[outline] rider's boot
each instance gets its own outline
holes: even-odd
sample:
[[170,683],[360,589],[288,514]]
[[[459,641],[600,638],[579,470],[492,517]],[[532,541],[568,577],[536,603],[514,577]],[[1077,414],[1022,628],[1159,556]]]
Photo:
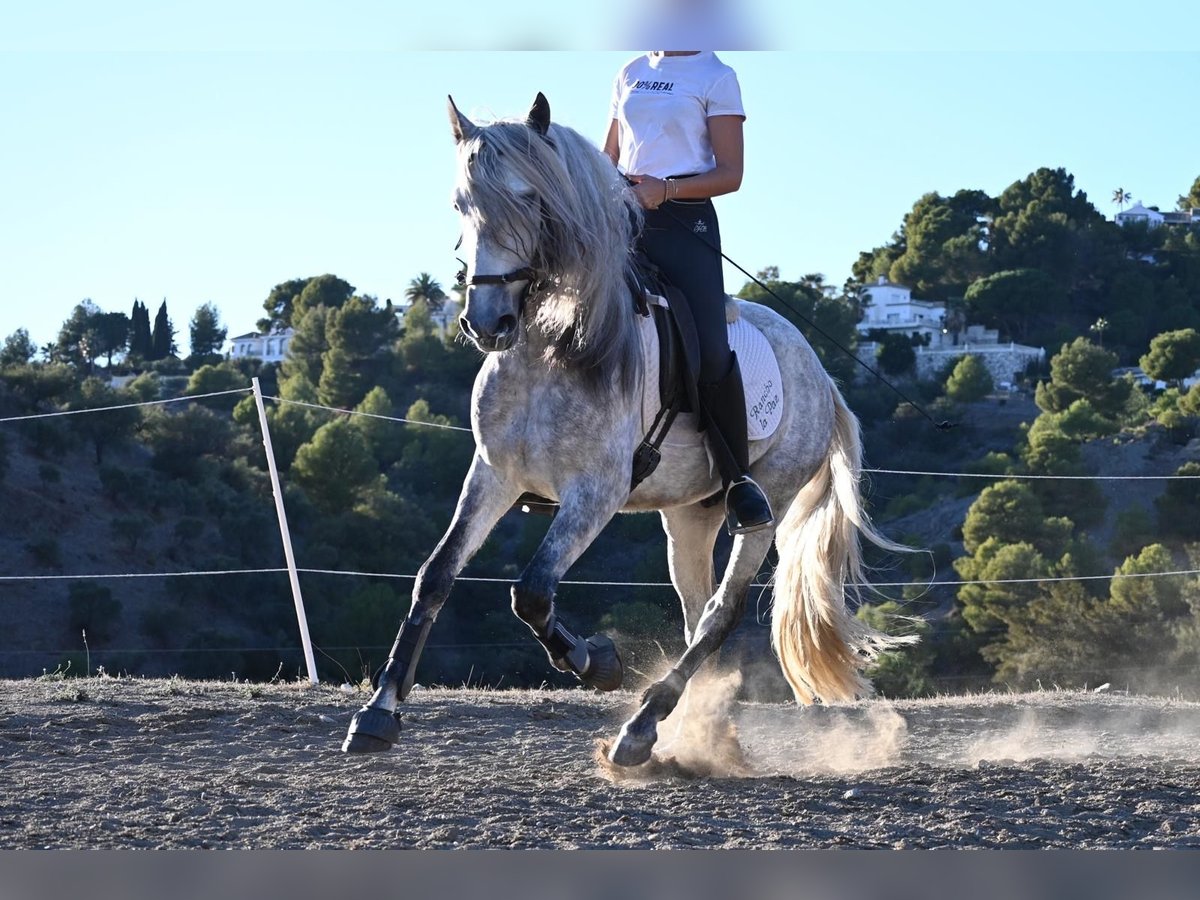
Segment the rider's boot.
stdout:
[[726,527],[734,535],[767,528],[774,524],[774,515],[766,495],[750,475],[745,398],[741,373],[735,353],[731,352],[729,370],[719,381],[699,384],[701,401],[707,420],[707,435],[725,490]]

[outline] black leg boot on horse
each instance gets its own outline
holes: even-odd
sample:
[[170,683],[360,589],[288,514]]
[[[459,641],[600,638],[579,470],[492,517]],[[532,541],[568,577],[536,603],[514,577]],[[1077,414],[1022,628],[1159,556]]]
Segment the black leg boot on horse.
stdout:
[[745,399],[742,378],[736,354],[731,351],[729,369],[719,381],[699,384],[701,402],[707,422],[707,434],[714,458],[721,475],[725,494],[726,529],[733,535],[754,532],[774,525],[774,516],[766,495],[749,474],[749,456]]
[[341,749],[347,753],[363,753],[387,751],[399,741],[401,728],[400,715],[394,708],[406,698],[414,683],[416,667],[433,622],[433,617],[426,617],[423,621],[405,620],[395,641],[386,663],[374,674],[375,699],[355,713]]

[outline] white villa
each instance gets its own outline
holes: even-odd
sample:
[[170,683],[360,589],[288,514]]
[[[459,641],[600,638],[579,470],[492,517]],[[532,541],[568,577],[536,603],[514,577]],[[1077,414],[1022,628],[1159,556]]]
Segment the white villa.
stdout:
[[289,327],[266,335],[255,332],[244,334],[230,339],[231,348],[228,353],[229,359],[256,358],[266,363],[281,363],[286,356],[288,347],[295,332]]
[[[927,378],[937,374],[951,360],[973,353],[982,360],[997,384],[1014,382],[1032,361],[1044,361],[1045,349],[1012,343],[1000,343],[998,331],[979,325],[967,325],[956,332],[947,327],[945,303],[912,297],[911,288],[891,282],[881,275],[876,283],[866,286],[863,291],[867,301],[862,319],[856,327],[860,335],[865,336],[872,331],[883,331],[921,339],[923,344],[915,347],[917,377]],[[873,365],[879,344],[862,340],[858,346],[860,359]]]
[[912,298],[910,288],[888,281],[885,276],[879,276],[876,284],[866,286],[863,292],[870,300],[865,307],[863,317],[857,327],[861,335],[875,329],[929,338],[930,346],[940,343],[946,311],[945,304],[938,302]]
[[1114,218],[1117,225],[1122,226],[1133,223],[1144,222],[1152,229],[1164,225],[1183,225],[1200,226],[1200,208],[1193,208],[1188,211],[1175,211],[1163,213],[1155,209],[1147,208],[1141,202],[1137,202],[1128,209],[1118,212]]

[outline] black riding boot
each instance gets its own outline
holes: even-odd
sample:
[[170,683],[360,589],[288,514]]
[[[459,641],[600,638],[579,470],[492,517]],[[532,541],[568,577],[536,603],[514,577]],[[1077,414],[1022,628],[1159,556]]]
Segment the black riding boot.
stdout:
[[700,397],[707,419],[707,435],[725,490],[726,525],[731,534],[749,533],[774,525],[774,517],[768,499],[757,483],[750,477],[746,411],[742,377],[735,353],[730,352],[730,369],[719,382],[699,384]]

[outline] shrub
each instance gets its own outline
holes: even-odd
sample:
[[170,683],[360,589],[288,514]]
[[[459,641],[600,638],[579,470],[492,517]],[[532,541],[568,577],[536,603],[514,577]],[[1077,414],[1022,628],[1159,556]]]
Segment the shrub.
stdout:
[[993,380],[985,365],[976,355],[967,354],[957,363],[946,383],[946,395],[952,400],[962,403],[977,402],[987,396],[993,389]]
[[142,539],[148,534],[151,524],[150,519],[143,515],[115,516],[111,523],[112,532],[115,537],[125,543],[130,553],[135,553]]

